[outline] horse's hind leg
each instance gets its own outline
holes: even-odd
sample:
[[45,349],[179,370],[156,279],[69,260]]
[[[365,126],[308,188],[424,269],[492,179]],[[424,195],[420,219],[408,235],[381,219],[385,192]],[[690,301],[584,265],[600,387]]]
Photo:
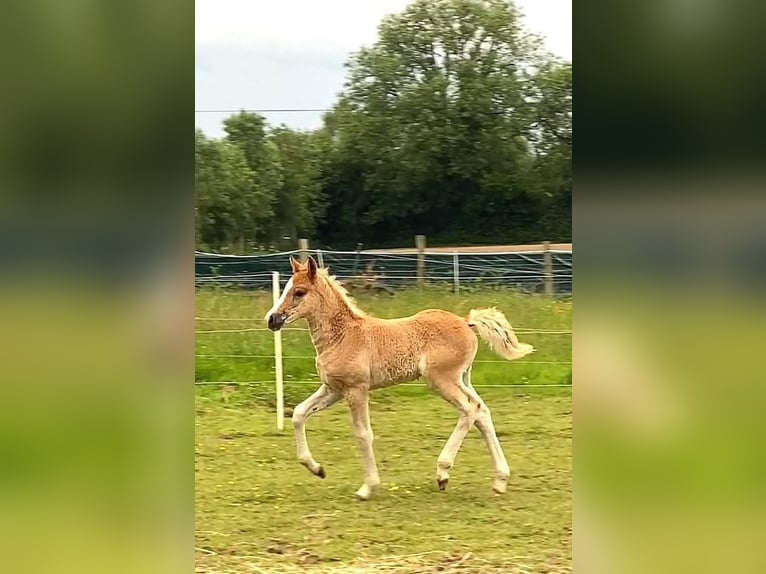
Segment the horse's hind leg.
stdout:
[[483,436],[493,461],[495,472],[495,477],[493,485],[493,491],[500,493],[505,492],[509,475],[510,474],[509,467],[497,436],[489,409],[475,391],[471,383],[470,376],[470,368],[463,373],[462,380],[463,384],[480,400],[478,414],[475,420],[475,424]]
[[455,428],[449,438],[438,458],[436,473],[439,490],[445,490],[449,479],[449,471],[452,467],[459,450],[476,417],[476,406],[469,401],[468,397],[460,388],[458,382],[460,377],[459,373],[437,375],[429,372],[428,378],[432,387],[448,402],[458,410],[459,418]]

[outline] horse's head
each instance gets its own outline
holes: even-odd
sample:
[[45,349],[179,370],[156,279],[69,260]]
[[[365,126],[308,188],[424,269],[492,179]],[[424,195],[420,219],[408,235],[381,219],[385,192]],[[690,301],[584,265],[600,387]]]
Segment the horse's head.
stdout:
[[308,316],[312,314],[319,303],[319,299],[317,295],[317,264],[310,255],[306,263],[301,263],[292,258],[290,260],[293,274],[284,289],[279,299],[265,316],[268,328],[274,331],[281,329],[283,325]]

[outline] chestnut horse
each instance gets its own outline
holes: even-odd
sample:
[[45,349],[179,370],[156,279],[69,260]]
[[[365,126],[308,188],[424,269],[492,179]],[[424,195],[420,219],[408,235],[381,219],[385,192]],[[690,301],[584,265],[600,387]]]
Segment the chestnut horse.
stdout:
[[316,352],[316,367],[322,383],[318,390],[295,408],[292,418],[295,434],[298,460],[315,475],[324,478],[325,470],[312,456],[307,443],[305,425],[310,416],[345,399],[350,409],[354,430],[364,462],[364,482],[356,493],[358,499],[368,500],[381,484],[373,450],[373,435],[370,423],[368,405],[370,391],[423,377],[434,390],[458,410],[460,419],[438,458],[436,474],[438,487],[443,491],[448,483],[449,473],[461,444],[472,426],[476,425],[485,440],[494,465],[493,491],[501,494],[506,490],[509,468],[497,437],[489,409],[476,392],[470,382],[471,367],[478,349],[477,338],[472,329],[500,356],[509,360],[520,358],[534,351],[533,347],[518,340],[505,316],[495,309],[471,310],[466,319],[442,310],[425,310],[406,318],[382,319],[367,315],[354,304],[343,287],[324,269],[318,269],[313,257],[302,264],[291,258],[292,275],[278,300],[265,316],[268,327],[274,331],[299,319],[306,319]]

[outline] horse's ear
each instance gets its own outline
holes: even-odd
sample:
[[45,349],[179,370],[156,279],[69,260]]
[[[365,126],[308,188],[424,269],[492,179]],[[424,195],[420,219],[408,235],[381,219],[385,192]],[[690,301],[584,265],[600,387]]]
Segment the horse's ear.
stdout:
[[297,272],[300,268],[300,263],[291,256],[290,261],[291,267],[293,274]]
[[315,279],[317,272],[317,265],[313,257],[309,256],[307,260],[307,270],[309,279],[312,281]]

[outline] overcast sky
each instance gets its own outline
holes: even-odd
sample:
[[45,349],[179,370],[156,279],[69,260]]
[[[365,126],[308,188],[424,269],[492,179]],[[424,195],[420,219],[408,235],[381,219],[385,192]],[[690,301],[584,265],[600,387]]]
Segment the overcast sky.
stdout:
[[[195,0],[195,110],[314,108],[327,109],[334,103],[345,79],[344,63],[351,52],[375,42],[377,27],[383,16],[402,10],[411,0]],[[548,50],[571,60],[571,0],[515,0],[524,14],[527,28],[544,37]],[[263,113],[272,124],[284,123],[294,128],[313,129],[321,124],[321,112],[300,112],[296,113]],[[221,121],[231,113],[195,113],[195,125],[211,136],[222,136]]]

